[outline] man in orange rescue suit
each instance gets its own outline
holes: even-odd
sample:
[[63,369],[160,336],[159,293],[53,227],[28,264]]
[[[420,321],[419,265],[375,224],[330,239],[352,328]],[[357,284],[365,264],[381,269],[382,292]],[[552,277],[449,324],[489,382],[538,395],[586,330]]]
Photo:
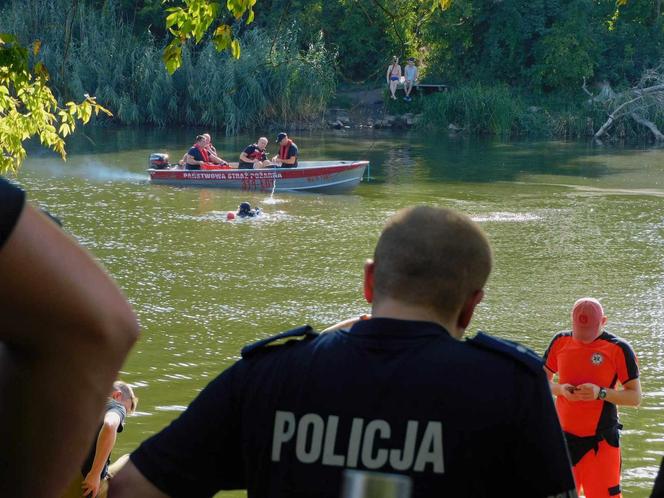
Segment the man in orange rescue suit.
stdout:
[[[575,302],[572,311],[572,332],[561,332],[554,337],[545,354],[545,370],[549,378],[552,392],[556,397],[556,407],[569,448],[577,490],[585,492],[586,498],[621,497],[620,477],[621,461],[619,445],[619,431],[622,427],[618,421],[617,405],[638,406],[641,400],[641,390],[637,360],[634,352],[627,342],[603,330],[607,320],[600,303],[594,298],[582,298]],[[557,374],[557,383],[552,379]],[[623,388],[617,388],[618,382]]]

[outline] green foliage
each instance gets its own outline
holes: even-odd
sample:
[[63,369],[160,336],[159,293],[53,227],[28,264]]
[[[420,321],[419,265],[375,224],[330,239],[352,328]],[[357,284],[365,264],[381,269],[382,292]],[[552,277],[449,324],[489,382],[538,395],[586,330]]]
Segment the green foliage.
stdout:
[[[48,73],[44,65],[40,62],[29,68],[29,51],[20,45],[13,35],[0,32],[0,173],[16,172],[27,155],[22,143],[34,136],[38,137],[43,145],[57,152],[66,160],[66,155],[64,139],[75,130],[77,120],[86,123],[100,111],[111,114],[97,103],[94,98],[87,95],[81,103],[68,102],[61,108],[48,86]],[[32,56],[38,56],[41,46],[40,41],[35,41],[32,46]]]
[[518,126],[520,117],[525,113],[525,105],[519,97],[515,96],[504,86],[497,86],[491,87],[480,85],[471,85],[428,97],[429,101],[424,108],[423,122],[427,127],[435,129],[447,128],[450,124],[463,129],[472,134],[500,136],[506,138],[519,134]]
[[606,80],[615,87],[631,85],[637,80],[645,69],[657,65],[664,52],[664,33],[662,29],[662,15],[651,2],[622,2],[616,12],[616,0],[504,0],[498,3],[491,0],[455,0],[447,12],[435,14],[423,27],[421,43],[427,47],[427,73],[430,78],[449,83],[465,84],[469,81],[488,83],[502,82],[524,89],[530,93],[579,93],[583,77],[597,81]]
[[[561,95],[548,97],[541,100],[537,106],[528,104],[524,98],[505,86],[488,86],[475,84],[457,88],[450,91],[426,97],[427,101],[422,107],[423,111],[422,126],[429,131],[438,132],[452,125],[463,130],[465,134],[494,136],[505,138],[527,137],[538,138],[581,139],[591,137],[606,119],[607,109],[603,104],[583,99],[570,100]],[[614,133],[617,138],[634,140],[645,134],[638,126],[628,121],[621,123]],[[649,117],[659,124],[664,124],[664,115]]]
[[[181,52],[181,68],[170,76],[161,59],[162,45],[146,32],[136,40],[131,25],[122,21],[123,17],[110,1],[101,12],[81,3],[74,15],[73,35],[66,58],[61,30],[55,28],[64,24],[66,15],[65,0],[51,0],[52,7],[41,12],[43,61],[53,74],[52,84],[56,96],[93,94],[115,113],[117,120],[123,124],[153,124],[159,126],[183,124],[223,129],[230,134],[276,122],[282,123],[320,118],[336,87],[334,75],[335,55],[327,50],[320,36],[305,47],[301,46],[299,32],[285,28],[276,35],[265,30],[254,28],[239,35],[243,47],[242,58],[236,59],[227,52],[219,54],[216,50],[214,37],[205,38],[198,46],[186,41]],[[0,26],[4,21],[13,26],[23,39],[29,39],[32,22],[17,2],[0,17]]]
[[[187,40],[193,39],[196,44],[200,43],[210,27],[220,16],[221,9],[218,3],[205,0],[184,0],[184,7],[173,7],[167,9],[166,27],[173,36],[173,38],[164,51],[164,60],[167,69],[171,74],[180,67],[182,60],[181,52]],[[219,51],[230,49],[232,56],[237,59],[241,52],[239,40],[233,36],[232,25],[220,21],[212,36],[215,48]],[[236,20],[240,20],[246,15],[246,24],[250,24],[254,18],[253,7],[257,0],[227,0],[226,9]]]

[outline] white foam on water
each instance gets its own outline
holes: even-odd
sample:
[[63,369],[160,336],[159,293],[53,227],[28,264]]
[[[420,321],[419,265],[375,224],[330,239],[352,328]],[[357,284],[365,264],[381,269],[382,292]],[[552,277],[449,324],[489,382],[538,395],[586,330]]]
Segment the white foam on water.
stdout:
[[187,407],[182,405],[166,405],[164,406],[156,406],[155,409],[156,411],[173,412],[181,412],[185,411]]
[[537,221],[541,219],[540,216],[530,213],[495,212],[484,215],[470,217],[476,222],[526,222]]
[[286,203],[289,201],[285,199],[275,198],[271,196],[263,200],[263,203],[266,204],[271,205],[275,205],[279,204]]

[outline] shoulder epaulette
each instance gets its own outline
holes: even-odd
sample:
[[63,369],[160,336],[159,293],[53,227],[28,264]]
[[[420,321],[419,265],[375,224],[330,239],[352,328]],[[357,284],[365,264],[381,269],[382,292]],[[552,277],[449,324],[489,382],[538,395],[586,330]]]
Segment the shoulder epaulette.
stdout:
[[475,337],[466,341],[473,346],[480,348],[497,352],[510,357],[526,366],[533,371],[537,373],[542,373],[544,364],[542,358],[530,349],[518,343],[511,341],[491,336],[483,332],[479,332]]
[[261,340],[243,347],[241,351],[241,354],[243,358],[250,356],[265,347],[272,347],[282,345],[290,341],[300,339],[311,339],[317,337],[319,334],[312,329],[309,325],[305,325]]

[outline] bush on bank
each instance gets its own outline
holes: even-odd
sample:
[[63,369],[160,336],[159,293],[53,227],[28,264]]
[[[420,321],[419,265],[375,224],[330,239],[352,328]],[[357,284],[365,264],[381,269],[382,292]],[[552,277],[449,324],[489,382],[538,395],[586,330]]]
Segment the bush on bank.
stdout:
[[[542,97],[538,100],[532,98],[527,101],[525,97],[505,85],[493,85],[471,84],[454,88],[446,92],[419,98],[426,99],[426,103],[420,105],[422,112],[421,127],[432,132],[440,132],[450,129],[473,135],[495,136],[502,138],[539,138],[584,139],[591,138],[606,120],[611,111],[604,103],[592,101],[588,98],[567,98],[559,96]],[[609,139],[616,141],[636,141],[650,138],[650,131],[630,120],[621,120],[611,129]],[[655,122],[660,128],[664,126],[664,115],[655,115]]]

